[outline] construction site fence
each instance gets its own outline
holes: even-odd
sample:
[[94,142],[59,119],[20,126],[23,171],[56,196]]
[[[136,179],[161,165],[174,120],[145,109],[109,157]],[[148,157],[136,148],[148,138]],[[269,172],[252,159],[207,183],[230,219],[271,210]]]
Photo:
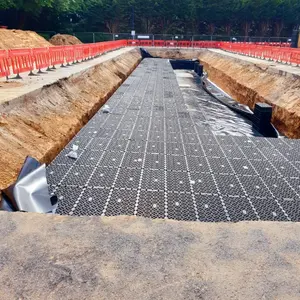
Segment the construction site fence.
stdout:
[[118,40],[120,41],[105,42],[89,44],[66,46],[57,46],[37,48],[18,49],[0,50],[0,77],[6,77],[8,80],[10,75],[16,75],[16,79],[21,78],[20,73],[29,72],[29,75],[38,75],[33,72],[36,71],[39,73],[45,73],[41,70],[46,68],[49,71],[54,70],[57,65],[64,67],[94,58],[106,52],[127,46],[127,40]]
[[[206,34],[184,34],[180,33],[168,34],[158,34],[140,33],[136,33],[134,37],[128,32],[119,33],[97,32],[59,32],[62,34],[69,34],[73,35],[79,39],[84,43],[93,43],[107,41],[135,39],[146,38],[152,40],[160,40],[195,41],[227,41],[250,42],[277,42],[284,43],[288,41],[291,37],[283,37],[261,36],[248,36],[224,35],[212,34],[214,35]],[[48,40],[54,35],[58,33],[54,31],[39,31],[36,32]]]
[[144,46],[152,47],[150,46],[157,47],[186,47],[191,48],[189,47],[196,48],[220,48],[222,44],[226,43],[233,44],[238,44],[253,45],[268,46],[286,48],[291,48],[291,43],[269,42],[231,42],[209,41],[192,41],[184,40],[186,41],[166,40],[160,40],[138,39],[129,39],[128,41],[128,45],[131,46],[135,46],[146,47]]
[[220,43],[219,48],[226,51],[247,56],[277,62],[291,65],[300,66],[300,48],[293,48],[274,46],[262,44],[237,43],[224,43]]
[[277,62],[300,66],[300,49],[292,49],[288,43],[248,43],[208,41],[185,41],[163,40],[119,40],[117,41],[69,46],[58,46],[39,48],[22,49],[0,50],[0,77],[6,77],[8,80],[10,75],[17,75],[13,78],[21,78],[19,73],[29,72],[29,75],[37,75],[33,72],[43,73],[42,68],[51,71],[58,65],[62,67],[68,66],[97,57],[105,52],[128,46],[149,47],[186,48],[212,48],[219,49],[252,57],[269,60]]

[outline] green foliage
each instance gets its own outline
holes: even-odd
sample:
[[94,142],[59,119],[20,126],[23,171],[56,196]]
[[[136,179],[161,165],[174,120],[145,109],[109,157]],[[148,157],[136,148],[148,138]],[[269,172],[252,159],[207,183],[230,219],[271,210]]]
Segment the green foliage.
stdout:
[[12,0],[0,0],[0,10],[4,10],[10,8],[15,7],[15,2]]
[[[8,9],[13,16],[16,12],[20,14],[20,19],[24,18],[23,24],[36,24],[32,20],[38,20],[41,24],[44,20],[55,26],[60,26],[61,30],[80,28],[84,31],[106,31],[113,33],[122,31],[130,32],[132,24],[132,16],[134,10],[135,28],[137,32],[171,34],[176,33],[181,34],[194,33],[225,34],[229,35],[233,34],[280,35],[284,29],[290,30],[300,22],[300,0],[294,0],[0,0],[0,12]],[[40,28],[31,28],[37,30]]]

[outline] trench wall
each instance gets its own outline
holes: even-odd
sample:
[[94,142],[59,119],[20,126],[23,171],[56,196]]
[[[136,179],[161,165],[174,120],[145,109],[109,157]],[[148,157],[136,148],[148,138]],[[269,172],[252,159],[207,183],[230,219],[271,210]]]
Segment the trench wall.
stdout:
[[300,138],[300,80],[299,76],[277,70],[262,63],[257,65],[253,63],[207,51],[200,53],[199,58],[210,79],[239,102],[247,105],[253,110],[256,102],[264,102],[273,106],[273,123],[279,131],[288,137],[293,138]]

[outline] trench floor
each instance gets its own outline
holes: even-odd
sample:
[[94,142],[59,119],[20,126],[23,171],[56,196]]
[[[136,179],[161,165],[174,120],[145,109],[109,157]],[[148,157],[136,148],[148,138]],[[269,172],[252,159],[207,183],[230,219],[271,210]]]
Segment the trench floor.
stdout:
[[[208,222],[256,220],[300,221],[300,187],[299,183],[300,171],[300,140],[274,139],[258,137],[215,136],[209,127],[199,121],[204,115],[189,112],[173,70],[168,60],[160,59],[145,59],[109,100],[110,114],[104,114],[101,109],[47,168],[48,180],[52,192],[56,193],[60,199],[57,214],[83,216],[100,215],[104,216],[127,215],[134,215],[146,217]],[[79,157],[76,161],[66,156],[74,144],[79,146]]]

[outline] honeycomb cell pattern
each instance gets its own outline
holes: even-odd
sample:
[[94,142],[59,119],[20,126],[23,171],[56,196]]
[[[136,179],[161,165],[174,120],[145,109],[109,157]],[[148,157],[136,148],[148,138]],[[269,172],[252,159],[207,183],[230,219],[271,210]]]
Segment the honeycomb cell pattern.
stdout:
[[[189,221],[216,222],[230,222],[263,220],[274,221],[300,221],[300,141],[285,139],[274,139],[259,137],[217,135],[206,121],[204,111],[189,111],[187,104],[199,105],[197,97],[184,98],[176,79],[176,75],[168,61],[161,59],[145,59],[107,102],[111,113],[105,114],[100,109],[47,168],[47,177],[51,192],[58,194],[59,204],[57,213],[64,215],[87,216],[96,215],[102,216],[133,215],[154,218],[165,218]],[[79,146],[78,159],[74,160],[67,156],[73,145]],[[209,96],[199,89],[198,97],[209,99]]]

